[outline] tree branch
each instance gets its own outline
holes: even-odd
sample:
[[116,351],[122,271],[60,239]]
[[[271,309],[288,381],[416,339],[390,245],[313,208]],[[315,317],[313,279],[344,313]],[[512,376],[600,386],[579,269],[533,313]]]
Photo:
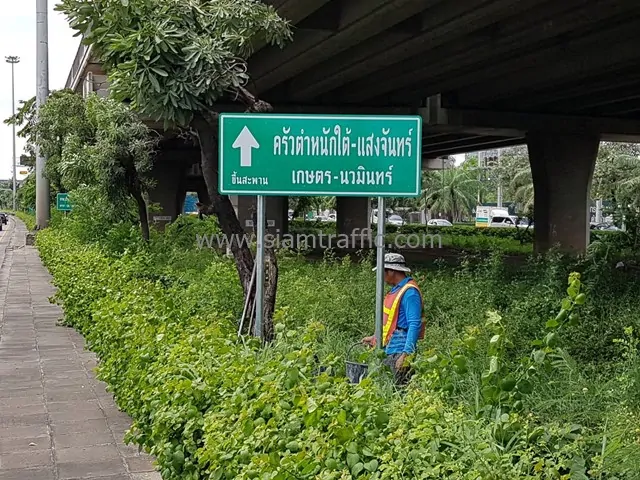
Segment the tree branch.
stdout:
[[244,87],[241,86],[236,89],[236,93],[239,99],[247,108],[247,113],[268,113],[273,111],[273,108],[271,104],[265,101],[258,99],[250,92]]

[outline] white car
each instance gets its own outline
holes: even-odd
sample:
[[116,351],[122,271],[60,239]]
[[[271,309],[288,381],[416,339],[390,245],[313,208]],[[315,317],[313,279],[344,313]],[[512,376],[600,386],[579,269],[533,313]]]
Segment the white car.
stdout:
[[392,225],[400,226],[404,225],[404,222],[402,218],[398,215],[392,215],[388,217],[387,222],[388,223]]
[[490,227],[505,228],[514,228],[517,226],[516,225],[513,219],[509,217],[493,217],[491,220]]
[[445,219],[432,219],[427,222],[428,227],[429,226],[452,226],[452,223]]

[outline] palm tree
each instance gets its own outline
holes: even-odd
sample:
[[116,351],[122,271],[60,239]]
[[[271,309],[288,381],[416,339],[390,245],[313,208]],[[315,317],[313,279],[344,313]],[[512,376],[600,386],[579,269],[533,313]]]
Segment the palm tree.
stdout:
[[479,185],[475,172],[459,168],[440,170],[434,174],[423,177],[423,194],[421,200],[422,207],[430,210],[435,213],[444,214],[450,222],[459,221],[465,215],[470,213],[474,206]]
[[534,203],[534,188],[530,166],[527,164],[522,165],[512,173],[512,178],[509,184],[509,188],[511,191],[513,196],[513,200],[518,206],[520,211],[526,212],[532,208]]

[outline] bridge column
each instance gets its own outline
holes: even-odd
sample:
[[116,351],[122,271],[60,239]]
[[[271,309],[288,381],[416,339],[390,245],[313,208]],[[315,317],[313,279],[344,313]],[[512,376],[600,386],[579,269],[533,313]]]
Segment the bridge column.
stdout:
[[584,253],[589,242],[589,202],[591,182],[599,145],[599,137],[595,135],[561,134],[553,132],[529,132],[526,136],[534,186],[535,201],[534,206],[534,232],[536,252],[544,252],[557,243],[562,251],[569,253]]
[[[361,248],[370,246],[368,238],[375,238],[375,232],[371,232],[371,235],[365,237],[362,233],[364,229],[371,229],[370,199],[366,197],[337,197],[337,235],[347,235],[349,245],[354,248]],[[344,240],[340,239],[340,245],[344,244]]]
[[[156,183],[153,189],[150,190],[148,194],[150,202],[160,204],[160,213],[149,213],[149,220],[151,224],[155,224],[162,231],[165,225],[175,220],[181,212],[182,205],[184,201],[184,193],[181,199],[181,193],[185,192],[184,178],[185,170],[184,164],[175,158],[166,161],[158,162],[154,165],[153,173],[153,177]],[[163,217],[163,218],[154,220],[154,217]]]
[[[268,196],[266,200],[267,233],[274,235],[283,235],[288,233],[288,197],[280,196]],[[257,210],[256,196],[231,196],[230,198],[242,227],[248,232],[254,232],[254,227],[247,225],[247,221],[252,221]],[[269,226],[270,222],[274,222],[272,226]]]

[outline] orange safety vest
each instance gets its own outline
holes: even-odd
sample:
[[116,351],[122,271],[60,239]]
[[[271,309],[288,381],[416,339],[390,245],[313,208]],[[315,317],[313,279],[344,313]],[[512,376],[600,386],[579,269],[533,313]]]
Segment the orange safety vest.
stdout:
[[[384,301],[382,342],[384,347],[388,344],[397,327],[397,323],[399,315],[399,310],[400,302],[404,293],[410,288],[416,288],[420,294],[421,304],[421,312],[423,309],[423,304],[422,295],[416,282],[412,279],[405,284],[401,289],[396,292],[387,294]],[[426,322],[423,314],[421,321],[421,328],[418,338],[423,339],[424,338]]]

